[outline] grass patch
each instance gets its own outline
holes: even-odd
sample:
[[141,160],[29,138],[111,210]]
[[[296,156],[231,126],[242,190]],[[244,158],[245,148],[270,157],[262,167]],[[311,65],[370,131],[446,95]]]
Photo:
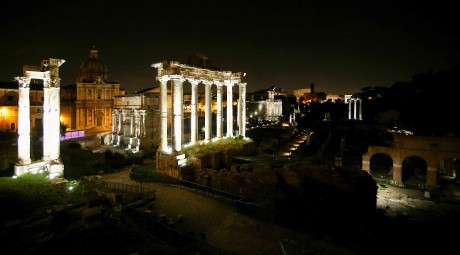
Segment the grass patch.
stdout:
[[183,148],[182,151],[189,157],[198,157],[207,155],[218,151],[229,150],[239,150],[243,149],[245,144],[246,144],[252,141],[241,137],[229,137],[227,138],[220,139],[210,142],[200,142]]
[[0,177],[0,203],[4,206],[0,213],[0,222],[4,223],[10,220],[22,220],[41,215],[51,208],[52,210],[55,206],[71,204],[78,205],[86,202],[86,190],[96,189],[105,192],[115,192],[113,190],[95,183],[82,181],[73,180],[66,183],[58,184],[54,184],[48,178],[47,173],[39,173],[35,174],[27,173],[16,178],[6,177]]
[[139,182],[151,182],[155,181],[155,179],[157,172],[156,168],[152,165],[141,165],[132,169],[130,174],[130,178]]

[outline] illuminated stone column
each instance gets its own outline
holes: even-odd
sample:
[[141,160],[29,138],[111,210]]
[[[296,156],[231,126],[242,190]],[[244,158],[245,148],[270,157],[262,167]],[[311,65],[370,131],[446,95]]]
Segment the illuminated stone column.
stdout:
[[211,88],[212,82],[208,81],[204,81],[205,87],[205,141],[209,141],[211,139],[212,129],[211,125],[212,123],[212,99]]
[[357,117],[357,100],[354,100],[354,110],[353,108],[354,112],[353,115],[353,119],[355,119],[356,121]]
[[19,90],[18,113],[18,165],[26,165],[31,163],[30,152],[30,101],[29,94],[30,86],[29,88],[30,79],[23,77],[15,77],[19,84]]
[[43,90],[44,90],[43,112],[43,151],[42,160],[45,161],[49,161],[50,159],[50,151],[51,147],[50,143],[51,129],[50,131],[51,121],[51,98],[50,100],[51,94],[49,84],[49,79],[45,79],[47,80],[44,80],[44,86]]
[[[49,127],[43,126],[44,134],[44,141],[45,139],[45,130],[48,135],[49,141],[48,143],[49,149],[47,149],[49,152],[49,160],[54,161],[54,163],[60,163],[60,88],[59,67],[66,61],[61,59],[54,59],[50,59],[45,61],[49,66],[49,73],[45,71],[45,76],[49,75],[48,83],[44,79],[44,85],[48,84],[49,92],[48,98],[49,100]],[[63,173],[62,172],[60,173],[50,173],[59,175]],[[63,169],[59,169],[56,171],[63,171]],[[44,153],[46,148],[43,148]],[[53,172],[55,170],[50,170]],[[45,147],[45,140],[44,145]]]
[[232,89],[233,85],[234,84],[229,81],[225,81],[227,88],[227,119],[227,137],[232,137],[233,135],[233,100],[232,95],[233,97]]
[[238,100],[239,110],[238,114],[239,120],[238,126],[239,128],[239,135],[245,138],[246,126],[246,83],[240,83],[239,86],[239,102]]
[[198,125],[197,104],[198,85],[200,81],[196,80],[191,80],[191,124],[190,122],[191,128],[191,139],[190,143],[192,144],[197,142],[198,129]]
[[56,162],[60,162],[60,87],[50,87],[50,124],[51,122],[50,129],[50,143],[49,141],[50,149],[50,159]]
[[363,100],[359,99],[359,120],[362,120],[362,101]]
[[111,143],[114,144],[116,143],[116,136],[117,120],[117,113],[115,108],[112,112],[112,136]]
[[135,123],[134,128],[135,126],[134,135],[134,143],[136,147],[135,146],[135,151],[139,151],[140,145],[140,139],[139,139],[141,132],[141,119],[140,112],[136,110],[134,112],[134,121]]
[[222,124],[222,99],[223,87],[223,83],[221,82],[215,82],[217,87],[217,100],[216,119],[216,137],[218,138],[222,138],[223,131]]
[[172,83],[173,107],[173,146],[173,151],[180,152],[182,148],[182,144],[183,130],[182,126],[183,122],[183,86],[184,78],[179,75],[173,75],[171,78]]
[[351,114],[351,108],[352,104],[351,106],[352,102],[352,101],[350,98],[348,101],[348,119],[351,120],[352,119]]
[[122,135],[123,133],[122,128],[123,116],[122,109],[119,109],[117,113],[118,117],[117,128],[117,143],[116,141],[117,146],[120,146],[121,144]]
[[146,129],[145,124],[146,112],[147,111],[143,110],[142,109],[141,114],[142,119],[141,124],[142,122],[141,127],[141,137],[145,137],[146,135]]
[[127,148],[130,149],[132,148],[134,139],[134,110],[131,110],[129,118],[130,123],[129,130],[129,142]]
[[163,76],[159,78],[160,84],[160,133],[161,131],[160,138],[160,151],[165,152],[169,151],[168,150],[168,131],[167,133],[168,128],[167,121],[168,121],[167,96],[167,82],[169,81],[169,77],[165,76]]

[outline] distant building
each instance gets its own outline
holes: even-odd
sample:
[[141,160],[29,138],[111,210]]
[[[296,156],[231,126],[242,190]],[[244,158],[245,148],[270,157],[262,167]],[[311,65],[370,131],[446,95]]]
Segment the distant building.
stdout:
[[[159,109],[160,101],[160,87],[153,87],[138,92],[134,94],[115,96],[114,101],[112,121],[112,137],[111,144],[135,151],[144,150],[149,151],[153,151],[157,149],[159,144],[160,138],[159,126],[160,120],[160,113]],[[171,94],[168,90],[168,108],[172,108],[171,101]]]
[[283,102],[282,98],[287,96],[285,92],[281,89],[274,86],[264,90],[260,90],[252,93],[248,93],[250,100],[247,104],[247,116],[252,119],[258,121],[268,120],[271,121],[281,121],[283,117]]
[[111,131],[112,127],[112,120],[113,98],[116,96],[124,95],[125,91],[120,87],[120,83],[116,81],[110,81],[108,67],[99,59],[98,50],[93,46],[90,51],[89,58],[81,63],[75,84],[61,87],[61,122],[68,127],[69,130],[85,130],[89,131],[93,129],[97,131]]
[[[19,85],[17,81],[11,81],[9,82],[0,82],[0,132],[17,132],[18,122],[18,112],[19,90]],[[43,105],[44,97],[43,84],[43,80],[31,80],[29,96],[30,96],[30,111],[31,133],[32,137],[36,135],[42,130]],[[27,68],[24,70],[33,70]]]

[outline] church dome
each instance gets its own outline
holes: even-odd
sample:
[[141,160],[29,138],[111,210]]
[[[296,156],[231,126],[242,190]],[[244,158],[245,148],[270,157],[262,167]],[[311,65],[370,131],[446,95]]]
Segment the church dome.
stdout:
[[83,61],[80,65],[79,73],[77,78],[77,82],[93,83],[96,82],[98,83],[107,82],[109,77],[108,67],[101,61],[100,61],[98,57],[98,52],[94,45],[90,51],[89,59]]

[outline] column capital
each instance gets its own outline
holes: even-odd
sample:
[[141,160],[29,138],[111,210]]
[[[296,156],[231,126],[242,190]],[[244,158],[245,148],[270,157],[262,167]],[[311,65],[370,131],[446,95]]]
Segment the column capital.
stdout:
[[215,82],[208,80],[201,80],[203,84],[207,85],[211,85]]
[[227,86],[234,86],[234,84],[235,82],[231,80],[224,80],[224,84]]
[[214,81],[214,84],[217,86],[222,86],[225,84],[221,81]]
[[44,60],[42,61],[42,65],[46,64],[50,66],[51,67],[60,67],[64,62],[65,64],[65,60],[61,59],[57,59],[51,58],[48,60]]
[[157,81],[158,80],[161,82],[166,82],[170,80],[169,76],[167,75],[163,75],[165,76],[157,77]]
[[238,86],[246,86],[248,84],[244,82],[242,82],[238,84],[240,85]]
[[185,77],[181,75],[169,75],[170,80],[178,80],[182,83],[183,82],[187,79],[183,78]]
[[202,81],[191,78],[186,79],[192,84],[195,85],[196,85],[198,84]]
[[15,80],[17,80],[19,84],[19,87],[25,88],[29,88],[30,82],[30,78],[26,77],[15,77]]

